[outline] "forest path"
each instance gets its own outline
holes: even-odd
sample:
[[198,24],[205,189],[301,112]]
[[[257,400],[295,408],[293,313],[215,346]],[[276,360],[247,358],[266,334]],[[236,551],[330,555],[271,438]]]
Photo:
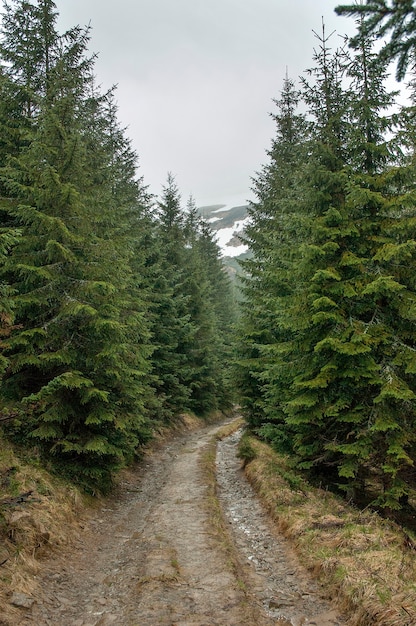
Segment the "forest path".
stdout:
[[274,533],[272,525],[256,500],[240,468],[236,456],[237,434],[218,445],[217,462],[220,497],[241,567],[236,567],[213,528],[208,507],[208,480],[201,461],[219,427],[218,424],[178,437],[150,455],[140,473],[129,472],[118,494],[92,515],[71,551],[45,563],[38,578],[41,591],[32,608],[23,612],[15,624],[43,626],[238,626],[306,625],[329,626],[341,624],[332,610],[319,599],[318,591],[295,563],[284,543]]

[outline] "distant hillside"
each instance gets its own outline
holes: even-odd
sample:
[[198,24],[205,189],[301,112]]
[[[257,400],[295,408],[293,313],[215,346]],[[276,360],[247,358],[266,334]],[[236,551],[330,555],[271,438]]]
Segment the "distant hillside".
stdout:
[[248,205],[234,206],[229,206],[222,204],[215,204],[217,205],[203,206],[198,208],[198,212],[208,223],[217,236],[217,242],[221,249],[223,257],[238,257],[247,251],[247,247],[239,240],[239,235],[243,233],[244,227],[248,221]]
[[198,211],[203,218],[207,221],[216,235],[217,242],[221,250],[223,263],[234,284],[238,285],[237,276],[242,273],[238,261],[250,255],[247,246],[242,243],[239,237],[244,232],[244,228],[248,221],[248,205],[230,206],[223,204],[217,204],[213,205],[199,207]]
[[213,230],[220,230],[220,229],[233,227],[238,222],[244,220],[247,216],[248,205],[244,205],[233,207],[228,207],[225,205],[214,205],[207,207],[201,207],[198,209],[201,215],[208,221],[209,221]]

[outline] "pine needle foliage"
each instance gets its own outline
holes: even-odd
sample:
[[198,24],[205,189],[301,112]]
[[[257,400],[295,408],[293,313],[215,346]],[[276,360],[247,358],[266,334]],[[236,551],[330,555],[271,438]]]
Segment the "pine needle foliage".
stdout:
[[[335,10],[340,15],[355,16],[359,18],[360,30],[354,42],[355,46],[362,36],[366,38],[376,36],[384,42],[380,54],[381,58],[385,60],[397,59],[396,77],[398,81],[403,80],[409,65],[414,65],[416,41],[416,10],[412,0],[365,0],[364,2],[337,6]],[[387,34],[391,35],[389,40],[385,41]]]
[[191,197],[185,212],[181,205],[181,196],[173,176],[169,174],[163,194],[158,204],[158,223],[156,229],[158,255],[155,260],[156,281],[152,304],[154,318],[153,341],[155,348],[153,355],[153,372],[155,376],[155,387],[160,403],[160,410],[165,419],[170,420],[183,411],[190,410],[199,415],[205,415],[211,411],[229,408],[231,395],[228,374],[231,355],[230,344],[231,328],[235,312],[231,303],[231,289],[219,259],[219,250],[208,227],[198,216],[195,204]]
[[[332,51],[324,25],[314,54],[315,66],[302,80],[301,96],[309,111],[306,120],[294,116],[295,92],[286,79],[282,99],[278,101],[277,136],[270,153],[271,161],[254,181],[259,202],[252,204],[247,239],[254,257],[244,263],[246,272],[240,346],[236,369],[249,424],[281,451],[289,452],[297,466],[323,475],[351,495],[376,482],[379,488],[373,502],[388,509],[398,508],[410,490],[409,475],[414,462],[415,403],[414,352],[415,251],[414,228],[414,165],[412,155],[412,116],[408,114],[406,130],[397,125],[404,118],[391,113],[396,94],[385,91],[386,59],[374,52],[374,40],[359,22],[357,36],[340,49]],[[292,107],[283,107],[290,92]],[[289,128],[297,128],[297,135],[288,133]]]
[[[132,459],[138,447],[150,434],[145,406],[150,390],[148,378],[149,332],[144,317],[144,304],[136,298],[131,260],[134,253],[132,227],[141,210],[139,188],[133,178],[133,155],[116,124],[111,99],[107,98],[107,111],[102,99],[93,107],[92,59],[87,56],[88,30],[76,28],[60,37],[55,30],[55,4],[46,0],[29,6],[27,17],[36,45],[28,54],[35,54],[39,47],[39,60],[34,65],[36,72],[28,73],[19,56],[5,55],[10,76],[18,81],[28,98],[22,100],[21,115],[32,119],[25,143],[6,157],[0,176],[9,200],[3,209],[8,219],[20,227],[22,236],[3,266],[3,276],[15,293],[16,328],[9,336],[5,353],[9,363],[2,382],[3,402],[21,407],[21,424],[14,424],[13,429],[19,436],[34,442],[66,473],[92,491],[106,489],[110,483],[113,470]],[[15,2],[6,15],[18,18],[28,3]],[[3,43],[3,50],[15,49],[16,42],[7,31]],[[92,108],[98,121],[94,137],[90,131]],[[47,34],[47,43],[35,37],[37,32]]]

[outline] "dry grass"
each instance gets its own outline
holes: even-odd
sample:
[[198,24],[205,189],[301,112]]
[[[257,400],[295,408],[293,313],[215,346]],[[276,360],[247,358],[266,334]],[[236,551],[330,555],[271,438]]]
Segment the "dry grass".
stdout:
[[160,423],[155,429],[152,435],[152,439],[143,447],[141,451],[145,457],[165,444],[174,437],[203,428],[205,426],[219,422],[225,419],[224,413],[217,411],[204,418],[200,418],[190,413],[184,413],[178,416],[175,421],[168,423]]
[[254,457],[246,466],[247,476],[274,517],[281,532],[291,540],[302,562],[322,583],[328,591],[329,596],[337,598],[342,608],[351,615],[351,623],[355,626],[415,626],[416,620],[416,552],[406,544],[404,533],[395,525],[382,519],[375,513],[357,510],[327,491],[313,488],[288,467],[285,458],[272,451],[270,447],[254,438],[245,436],[244,446],[249,445]]
[[68,543],[75,537],[80,525],[83,511],[89,501],[81,495],[79,491],[52,477],[39,466],[35,458],[27,462],[18,457],[10,444],[0,437],[0,539],[1,543],[0,556],[0,614],[4,622],[8,623],[18,611],[9,604],[10,597],[14,591],[36,596],[37,588],[36,575],[39,569],[40,559],[55,549]]
[[231,435],[244,426],[245,422],[243,418],[239,417],[234,419],[220,428],[217,432],[215,438],[217,441],[225,438]]

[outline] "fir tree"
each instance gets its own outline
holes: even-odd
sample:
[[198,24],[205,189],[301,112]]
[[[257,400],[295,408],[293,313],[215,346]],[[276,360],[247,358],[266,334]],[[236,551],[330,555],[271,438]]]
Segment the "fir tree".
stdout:
[[211,349],[215,348],[216,402],[220,410],[227,410],[231,408],[235,399],[235,384],[232,378],[232,367],[234,356],[235,327],[237,315],[237,308],[232,286],[221,259],[221,251],[208,224],[202,220],[199,225],[199,234],[197,242],[198,249],[210,287],[209,294],[209,302],[213,309],[213,321],[214,325]]
[[230,345],[235,312],[232,305],[230,285],[219,257],[220,251],[213,239],[213,235],[208,226],[199,216],[194,202],[191,197],[187,209],[186,233],[187,237],[186,252],[187,280],[185,286],[189,299],[191,318],[196,330],[190,354],[190,361],[192,365],[192,379],[190,385],[192,390],[191,401],[193,410],[200,415],[219,408],[223,410],[231,406],[229,374],[231,355]]
[[16,96],[21,105],[24,116],[29,119],[35,119],[39,108],[39,98],[46,95],[50,78],[50,71],[55,63],[58,46],[59,35],[56,29],[57,12],[54,0],[38,0],[34,2],[19,0],[3,0],[2,26],[1,30],[2,38],[0,45],[0,54],[6,74],[13,80]]
[[184,231],[185,219],[181,206],[180,194],[173,176],[169,174],[162,196],[158,203],[158,224],[156,230],[156,242],[158,253],[154,260],[154,271],[153,294],[151,306],[153,317],[152,331],[154,350],[152,361],[156,392],[162,405],[161,414],[164,419],[171,419],[189,408],[190,389],[189,384],[191,374],[187,360],[187,350],[192,341],[194,331],[188,309],[188,298],[184,293],[183,286],[185,278],[184,256],[185,248],[185,235]]
[[293,363],[291,384],[283,406],[300,464],[305,467],[338,468],[338,473],[347,490],[361,487],[369,469],[379,468],[384,490],[377,501],[384,506],[395,507],[406,488],[400,475],[412,461],[409,455],[413,440],[413,417],[408,405],[414,393],[410,376],[397,354],[406,350],[412,315],[403,316],[405,302],[413,302],[412,286],[399,268],[399,259],[412,259],[413,244],[406,236],[406,221],[398,206],[404,201],[402,184],[409,174],[391,165],[400,162],[400,154],[394,153],[395,141],[386,144],[385,132],[392,127],[382,114],[393,100],[383,87],[383,65],[371,50],[371,42],[363,39],[348,67],[348,75],[353,80],[348,94],[342,94],[338,59],[327,56],[325,37],[323,36],[316,83],[304,93],[316,120],[314,127],[313,168],[305,179],[307,218],[303,235],[302,256],[297,263],[294,274],[298,287],[287,303],[286,316],[293,340],[288,343],[285,358]]
[[252,426],[273,425],[262,429],[263,435],[267,431],[269,436],[278,433],[288,444],[288,438],[281,427],[283,416],[281,407],[288,383],[288,368],[280,351],[284,343],[289,339],[290,333],[282,317],[287,300],[297,287],[293,277],[293,264],[297,253],[301,221],[299,206],[301,191],[299,187],[299,174],[306,152],[307,126],[304,118],[296,113],[300,95],[292,81],[286,76],[280,98],[275,101],[277,112],[273,115],[276,125],[276,136],[268,153],[270,160],[254,181],[254,190],[258,199],[248,208],[251,220],[245,231],[245,240],[249,245],[253,256],[242,263],[244,269],[242,315],[240,324],[243,340],[240,344],[236,373],[249,421]]
[[[9,285],[5,283],[0,283],[0,375],[2,375],[8,365],[8,361],[2,354],[7,345],[6,341],[10,334],[13,326],[14,316],[14,311],[13,292]],[[13,245],[16,244],[21,232],[8,229],[0,233],[0,268],[2,267]]]
[[[132,273],[129,262],[133,252],[130,238],[121,239],[120,230],[127,231],[130,225],[126,223],[127,203],[114,188],[116,178],[113,174],[98,182],[88,164],[88,137],[84,105],[91,91],[92,65],[86,54],[88,31],[76,28],[58,39],[46,66],[48,78],[46,92],[39,87],[36,123],[29,143],[8,159],[1,173],[2,181],[12,201],[7,213],[22,226],[22,241],[15,248],[4,267],[5,275],[16,292],[16,319],[21,328],[11,334],[7,354],[10,364],[3,380],[2,394],[7,401],[26,404],[26,417],[22,429],[71,474],[91,489],[104,488],[110,479],[112,470],[130,459],[141,440],[149,435],[143,408],[146,385],[148,332],[143,320],[143,311],[133,304]],[[103,175],[106,164],[117,159],[117,149],[97,149],[103,158],[100,171]],[[54,5],[50,2],[49,22],[52,28],[55,18]],[[126,213],[118,224],[114,213],[120,208]],[[42,12],[42,23],[36,24],[39,29],[45,26],[48,15]],[[109,121],[103,135],[116,131]],[[130,169],[124,172],[127,179],[132,174]]]
[[[230,353],[230,327],[234,318],[229,303],[229,286],[219,259],[219,251],[206,224],[200,220],[194,200],[190,199],[186,212],[182,209],[179,191],[173,177],[169,175],[162,197],[158,204],[158,224],[156,228],[158,256],[155,260],[153,290],[153,320],[152,331],[155,350],[153,354],[153,372],[156,378],[155,386],[161,406],[159,413],[170,419],[188,409],[202,416],[218,408],[224,409],[230,407],[230,394],[227,376]],[[227,314],[228,319],[222,323]]]
[[212,298],[212,287],[208,277],[207,266],[199,245],[200,233],[199,220],[195,203],[192,196],[188,202],[185,226],[185,235],[186,239],[184,261],[186,272],[183,288],[188,300],[188,310],[194,331],[192,335],[187,356],[189,363],[191,375],[189,382],[190,394],[190,408],[197,414],[202,415],[217,408],[219,368],[217,357],[215,313]]
[[349,323],[338,302],[345,297],[343,275],[340,261],[345,239],[349,237],[354,241],[355,226],[345,209],[345,196],[343,167],[345,163],[348,97],[343,91],[345,68],[343,55],[339,51],[331,52],[328,38],[323,27],[322,35],[318,36],[319,47],[315,54],[316,67],[309,72],[314,81],[303,80],[304,98],[313,117],[309,162],[305,169],[302,182],[303,194],[303,225],[300,244],[301,253],[291,274],[297,285],[287,302],[282,321],[290,332],[289,341],[284,344],[284,358],[291,363],[291,377],[283,407],[293,440],[294,450],[299,456],[299,462],[306,467],[322,462],[333,463],[334,459],[326,451],[327,442],[338,435],[337,411],[342,410],[346,401],[341,392],[343,387],[340,383],[349,365],[346,359],[337,361],[320,348]]
[[[396,508],[409,489],[409,470],[414,462],[414,298],[414,182],[412,110],[406,118],[406,131],[396,132],[397,115],[386,115],[396,100],[385,88],[386,58],[374,53],[374,43],[360,23],[357,36],[352,40],[352,53],[343,48],[333,54],[324,28],[315,55],[316,66],[303,81],[303,98],[309,107],[310,129],[305,133],[305,123],[295,124],[294,107],[284,108],[283,102],[295,102],[293,88],[283,90],[286,97],[279,101],[278,135],[271,152],[271,162],[254,181],[258,201],[250,208],[251,220],[246,236],[254,257],[245,263],[246,273],[238,370],[244,403],[250,424],[281,449],[291,451],[298,466],[325,473],[328,480],[341,485],[349,494],[364,487],[369,475],[378,477],[380,488],[374,502],[385,507]],[[304,133],[291,136],[290,127]]]
[[395,136],[395,115],[388,117],[384,114],[394,101],[394,94],[387,93],[384,86],[386,74],[385,61],[373,52],[371,39],[365,36],[362,24],[354,41],[355,56],[349,67],[353,90],[351,101],[351,135],[349,143],[351,155],[346,201],[346,207],[354,218],[360,235],[356,248],[345,257],[344,266],[359,268],[354,286],[357,295],[351,301],[354,305],[349,311],[350,325],[354,327],[354,342],[363,348],[362,361],[356,364],[356,372],[368,377],[368,385],[362,388],[360,401],[355,393],[356,410],[347,412],[345,434],[332,447],[343,455],[339,473],[348,478],[353,485],[356,478],[363,480],[369,470],[379,472],[384,488],[377,501],[384,506],[396,508],[402,495],[408,491],[404,477],[413,463],[412,454],[414,443],[414,414],[411,408],[411,401],[415,393],[415,381],[412,374],[414,323],[412,303],[415,299],[412,267],[414,263],[413,214],[410,208],[414,173],[413,168],[403,156],[400,143]]

